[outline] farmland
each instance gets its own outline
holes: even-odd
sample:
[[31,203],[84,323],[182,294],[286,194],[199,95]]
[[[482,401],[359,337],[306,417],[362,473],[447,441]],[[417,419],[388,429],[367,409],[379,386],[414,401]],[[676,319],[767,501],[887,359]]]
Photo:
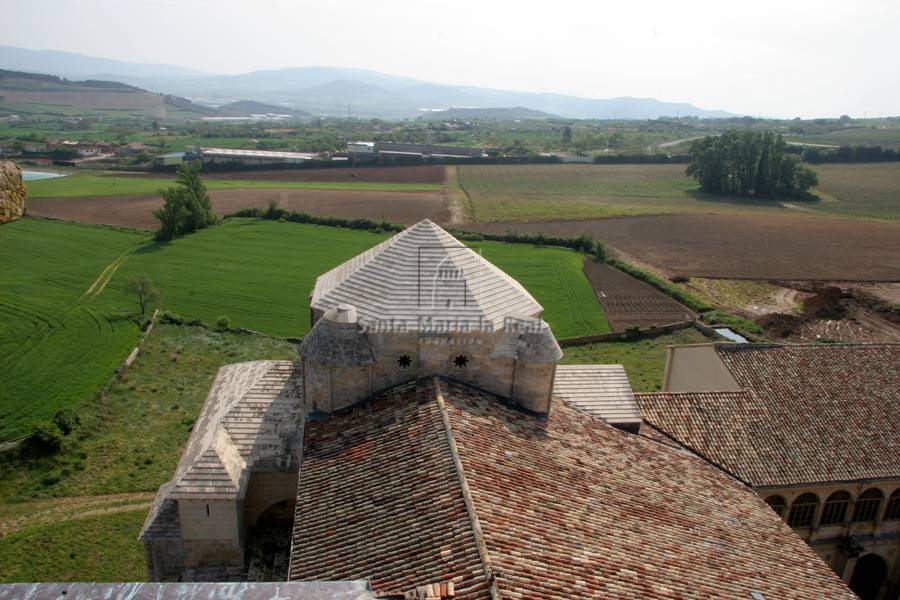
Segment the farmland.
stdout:
[[695,193],[696,183],[684,174],[684,165],[602,165],[565,164],[549,165],[458,166],[457,181],[469,199],[469,216],[472,221],[478,223],[556,220],[562,217],[569,220],[654,214],[718,212],[723,213],[772,211],[787,212],[778,203],[754,204],[740,200],[729,201]]
[[[440,223],[450,220],[450,211],[444,194],[439,192],[297,189],[220,189],[209,192],[212,207],[221,216],[243,208],[264,207],[273,199],[279,203],[280,208],[325,216],[334,216],[352,219],[367,218],[411,225],[426,217]],[[108,196],[104,195],[73,198],[37,198],[29,201],[29,214],[46,217],[89,223],[148,229],[156,229],[160,225],[152,213],[164,204],[159,193]]]
[[[110,287],[116,289],[131,273],[147,273],[163,292],[165,308],[213,323],[221,315],[229,315],[234,325],[280,336],[302,336],[309,328],[308,296],[318,275],[383,240],[387,235],[327,227],[257,220],[231,219],[221,225],[167,244],[151,243],[137,250],[120,269]],[[485,256],[522,283],[548,310],[546,317],[561,337],[605,330],[606,322],[581,269],[581,255],[568,250],[507,245],[495,242],[478,243]]]
[[585,234],[604,241],[613,248],[653,266],[667,275],[678,274],[714,278],[763,280],[900,281],[900,224],[864,219],[844,219],[800,216],[781,218],[770,215],[693,215],[685,214],[578,221],[559,221],[536,223],[467,225],[469,230],[502,234],[510,230],[567,237]]
[[227,172],[203,172],[203,178],[210,180],[253,180],[321,182],[370,182],[412,184],[444,184],[446,177],[446,168],[440,165],[422,165],[415,166],[346,168],[348,167],[334,168],[271,169]]
[[[387,235],[327,227],[234,218],[201,233],[160,244],[141,234],[30,218],[0,227],[0,256],[7,268],[3,271],[0,304],[4,313],[0,351],[8,373],[0,385],[0,441],[25,433],[32,420],[51,417],[60,406],[68,406],[92,395],[105,382],[136,341],[138,331],[131,317],[136,308],[135,300],[124,293],[125,282],[134,274],[147,274],[161,292],[163,307],[210,324],[227,315],[234,327],[245,327],[276,336],[301,336],[309,329],[308,295],[318,275],[381,241]],[[581,255],[569,250],[486,242],[477,244],[484,255],[523,283],[546,308],[545,317],[560,338],[608,331],[608,324],[581,269]],[[102,272],[101,284],[85,294]]]
[[[138,177],[107,175],[90,175],[80,174],[66,177],[28,182],[26,186],[29,198],[49,198],[158,193],[159,189],[174,185],[174,180],[149,177]],[[434,183],[405,183],[374,181],[291,181],[256,179],[247,180],[233,179],[209,179],[205,182],[209,190],[228,189],[269,189],[273,188],[298,189],[409,191],[439,191],[442,185]]]
[[87,396],[73,406],[82,420],[81,428],[66,438],[66,444],[59,454],[39,459],[4,462],[0,467],[0,523],[14,517],[15,504],[2,504],[43,497],[94,496],[153,491],[170,477],[215,375],[221,365],[249,360],[295,358],[294,344],[262,336],[209,331],[198,327],[181,327],[159,323],[148,336],[136,360],[124,374],[115,376],[105,394],[97,397]]
[[94,392],[112,373],[137,339],[138,330],[118,301],[100,292],[104,279],[97,279],[112,262],[147,237],[137,233],[30,219],[25,219],[0,227],[0,260],[4,266],[0,274],[0,361],[4,366],[4,374],[0,381],[0,440],[6,440],[25,433],[30,422],[38,418],[50,418],[56,410]]
[[645,328],[689,320],[696,318],[694,313],[654,287],[608,265],[585,259],[584,270],[594,289],[614,331],[620,332],[631,326]]
[[815,170],[819,173],[820,183],[817,190],[823,201],[816,204],[815,209],[827,213],[842,216],[875,218],[896,221],[900,221],[900,163],[875,163],[873,164],[828,164],[816,165]]
[[700,193],[694,180],[684,175],[684,165],[539,165],[459,166],[456,180],[467,199],[469,220],[476,223],[573,220],[628,216],[671,214],[771,214],[786,216],[832,215],[900,220],[900,163],[875,163],[871,164],[825,164],[812,167],[820,174],[821,182],[816,191],[821,196],[821,202],[786,201],[787,207],[782,202],[718,198]]
[[611,331],[603,311],[582,269],[583,255],[570,250],[545,247],[534,247],[493,242],[474,242],[467,244],[481,252],[484,257],[521,283],[538,301],[544,308],[543,318],[552,326],[554,334],[559,338],[573,337],[595,333],[605,333]]

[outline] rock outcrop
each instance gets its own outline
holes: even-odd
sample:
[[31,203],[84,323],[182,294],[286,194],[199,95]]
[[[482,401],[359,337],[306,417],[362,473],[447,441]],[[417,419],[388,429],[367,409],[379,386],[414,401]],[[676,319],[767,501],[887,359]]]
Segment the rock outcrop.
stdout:
[[26,211],[26,192],[20,167],[12,161],[0,161],[0,224],[15,220],[24,215]]

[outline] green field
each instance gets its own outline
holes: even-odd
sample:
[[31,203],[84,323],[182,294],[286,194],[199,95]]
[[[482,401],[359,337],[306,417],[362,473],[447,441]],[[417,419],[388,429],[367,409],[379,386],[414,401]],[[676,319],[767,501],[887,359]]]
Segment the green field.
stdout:
[[776,203],[752,204],[746,201],[716,198],[696,193],[696,181],[684,175],[685,165],[610,165],[565,164],[561,165],[521,165],[459,166],[456,180],[469,200],[469,214],[473,222],[501,222],[586,219],[619,216],[692,212],[711,212],[724,213],[770,211],[787,212]]
[[[244,327],[279,337],[303,336],[309,328],[308,296],[318,275],[385,239],[388,235],[328,227],[248,219],[231,219],[213,228],[166,243],[153,242],[140,234],[103,228],[26,218],[0,228],[0,257],[7,266],[0,278],[0,308],[6,316],[0,325],[0,356],[9,373],[0,383],[0,441],[24,434],[34,419],[51,417],[57,409],[89,397],[108,379],[136,341],[138,329],[129,317],[137,308],[134,298],[124,294],[124,285],[133,274],[146,273],[161,292],[163,308],[210,324],[227,315],[233,327]],[[522,283],[545,308],[544,316],[559,338],[610,331],[605,317],[581,269],[581,255],[566,249],[483,242],[476,244],[485,256]],[[98,285],[91,294],[82,297],[102,272],[108,285]]]
[[466,244],[481,251],[484,257],[521,283],[538,301],[544,308],[543,318],[551,325],[555,336],[561,338],[581,336],[586,332],[603,333],[611,331],[610,327],[591,287],[582,270],[584,256],[571,250],[543,247],[535,247],[493,242],[479,242]]
[[[221,225],[167,244],[150,244],[137,250],[119,270],[109,288],[118,289],[132,273],[147,273],[163,293],[165,308],[212,323],[226,314],[234,325],[277,336],[303,336],[309,328],[308,296],[318,275],[385,239],[388,235],[318,226],[245,219],[230,219]],[[581,256],[569,250],[482,242],[477,245],[486,257],[522,283],[546,309],[545,317],[560,337],[608,331],[606,320],[581,269]]]
[[816,190],[823,200],[815,205],[816,210],[831,214],[843,216],[876,218],[896,221],[900,221],[900,163],[871,163],[867,164],[822,164],[813,166],[819,175],[820,184]]
[[0,441],[23,435],[34,418],[51,418],[56,409],[91,394],[110,377],[138,337],[138,328],[123,312],[117,298],[97,292],[103,281],[88,295],[92,283],[121,255],[146,238],[144,234],[33,219],[24,219],[0,227],[0,303],[0,363],[5,367],[0,383]]
[[880,120],[874,124],[868,125],[853,125],[830,131],[818,132],[802,135],[785,135],[786,140],[804,143],[830,145],[858,145],[892,147],[896,148],[900,147],[900,123],[884,120]]
[[784,199],[791,207],[784,207],[781,202],[718,198],[697,192],[694,180],[684,175],[684,165],[523,165],[459,166],[451,184],[458,187],[472,221],[477,223],[572,220],[621,216],[683,213],[774,214],[788,216],[834,215],[898,220],[900,216],[900,163],[877,163],[873,164],[833,164],[812,166],[820,175],[820,186],[815,190],[822,200],[813,202]]
[[[25,184],[29,198],[95,196],[110,195],[158,193],[160,189],[174,185],[174,180],[159,178],[119,177],[112,175],[86,175],[80,174],[60,178],[31,181]],[[307,182],[209,179],[203,182],[209,190],[226,189],[310,189],[343,190],[407,191],[438,191],[443,187],[439,184],[366,182]]]
[[666,346],[705,343],[715,341],[694,328],[690,327],[652,338],[633,340],[620,340],[566,348],[561,364],[623,364],[634,392],[660,391],[666,362]]
[[55,521],[33,525],[0,538],[0,582],[67,581],[142,581],[147,578],[143,547],[136,537],[147,514],[146,510],[131,511],[92,516],[59,522]]
[[262,359],[291,359],[296,357],[295,345],[281,340],[248,334],[221,333],[200,328],[158,324],[146,339],[136,360],[125,373],[114,378],[108,390],[100,397],[87,396],[74,406],[82,422],[81,429],[66,438],[64,450],[57,455],[39,459],[26,458],[0,463],[0,521],[7,517],[11,507],[3,504],[41,497],[90,496],[152,491],[171,477],[187,439],[217,371],[223,364]]

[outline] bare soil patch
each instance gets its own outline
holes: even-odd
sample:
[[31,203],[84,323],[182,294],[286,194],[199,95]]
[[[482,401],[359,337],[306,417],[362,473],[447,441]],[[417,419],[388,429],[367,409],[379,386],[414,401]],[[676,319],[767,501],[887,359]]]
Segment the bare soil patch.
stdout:
[[[450,220],[450,212],[443,192],[420,192],[290,189],[251,189],[247,190],[213,190],[209,192],[213,208],[220,215],[251,207],[265,207],[270,200],[276,200],[281,208],[318,215],[352,219],[367,218],[406,224],[413,224],[425,218],[444,224]],[[28,214],[88,223],[148,229],[157,229],[158,222],[151,213],[164,203],[158,194],[64,198],[42,198],[29,201]]]
[[668,273],[679,273],[696,277],[763,280],[900,282],[900,224],[870,220],[793,217],[787,218],[770,215],[661,215],[590,220],[466,225],[467,230],[483,232],[504,233],[510,230],[566,237],[588,234],[612,247]]
[[[341,168],[307,169],[276,169],[242,170],[223,172],[205,171],[201,174],[204,179],[219,180],[321,182],[364,182],[397,183],[443,184],[446,180],[446,168],[441,165],[419,165],[417,166]],[[124,174],[117,171],[116,176],[128,176],[145,178],[156,176],[171,179],[171,174],[137,172]]]
[[670,297],[655,288],[616,269],[589,259],[585,259],[584,270],[602,306],[613,331],[620,332],[631,326],[645,328],[664,325],[696,318],[694,313]]
[[829,285],[806,290],[811,294],[804,304],[803,311],[798,314],[772,313],[756,320],[771,337],[798,342],[832,340],[850,342],[900,342],[900,310],[879,298],[855,286],[845,288]]

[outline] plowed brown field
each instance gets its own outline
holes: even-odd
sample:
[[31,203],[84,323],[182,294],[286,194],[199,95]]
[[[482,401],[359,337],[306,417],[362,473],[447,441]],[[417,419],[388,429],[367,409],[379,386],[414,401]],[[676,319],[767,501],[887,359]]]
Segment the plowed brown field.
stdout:
[[[406,224],[413,224],[425,218],[438,222],[448,222],[450,214],[445,195],[441,192],[400,192],[294,189],[251,189],[247,190],[214,190],[209,192],[213,207],[219,215],[250,207],[265,207],[270,200],[277,200],[281,208],[318,215],[348,218],[368,218]],[[141,194],[137,195],[79,197],[75,198],[44,198],[29,200],[27,214],[88,223],[148,229],[156,229],[159,223],[152,215],[152,211],[161,207],[163,202],[159,194]]]
[[694,313],[670,297],[651,286],[607,265],[598,263],[590,259],[585,259],[584,270],[602,306],[613,331],[620,332],[633,325],[644,328],[689,320],[696,318]]
[[[420,165],[418,166],[384,167],[306,169],[250,170],[229,171],[225,172],[205,171],[201,174],[204,179],[283,181],[336,182],[418,183],[423,184],[443,184],[446,179],[446,167],[439,165]],[[137,172],[128,174],[116,173],[121,177],[127,176],[144,178],[149,177],[172,178],[171,174]]]
[[761,280],[900,281],[900,224],[858,219],[783,217],[771,215],[689,215],[685,214],[575,221],[465,225],[468,230],[501,234],[511,230],[567,237],[588,234],[612,247],[668,273],[679,273],[698,277]]

